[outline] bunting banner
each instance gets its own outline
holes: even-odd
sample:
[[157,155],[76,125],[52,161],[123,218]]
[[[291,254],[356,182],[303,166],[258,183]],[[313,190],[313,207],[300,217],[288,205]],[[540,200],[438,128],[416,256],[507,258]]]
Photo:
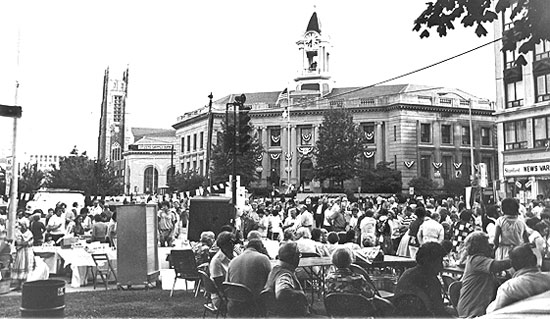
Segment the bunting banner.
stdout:
[[522,183],[518,181],[516,181],[515,184],[517,188],[522,188]]
[[280,135],[276,136],[272,135],[271,138],[271,139],[273,142],[274,143],[279,143],[280,141],[281,136]]
[[311,133],[307,133],[305,134],[301,134],[302,140],[307,143],[308,142],[311,140],[312,136],[312,134]]
[[191,197],[190,196],[190,191],[186,191],[185,193],[187,198]]
[[365,157],[366,158],[372,158],[374,156],[375,152],[376,151],[364,151],[363,154]]
[[407,169],[410,169],[415,163],[415,161],[413,160],[411,161],[404,161],[404,164]]
[[432,162],[432,166],[437,170],[438,170],[442,167],[442,163],[440,162]]
[[308,156],[313,150],[313,146],[298,146],[297,148],[297,152],[302,156]]
[[256,160],[258,161],[262,161],[263,159],[263,153],[261,153],[257,155]]
[[367,140],[372,140],[374,137],[374,132],[367,132],[366,131],[365,136]]
[[285,152],[285,158],[288,162],[289,161],[292,159],[293,153],[294,152]]
[[208,193],[211,193],[211,189],[209,185],[206,189]]
[[225,187],[226,186],[222,183],[221,183],[218,185],[220,189],[224,189]]
[[218,191],[219,189],[217,185],[213,185],[213,187],[214,191]]
[[529,181],[525,183],[525,188],[530,188],[532,186],[532,182],[530,179]]
[[457,170],[459,170],[461,168],[462,164],[463,163],[453,163],[454,168]]
[[276,160],[280,158],[281,154],[282,153],[270,153],[270,155],[271,159]]
[[180,198],[184,198],[185,197],[183,192],[180,192]]

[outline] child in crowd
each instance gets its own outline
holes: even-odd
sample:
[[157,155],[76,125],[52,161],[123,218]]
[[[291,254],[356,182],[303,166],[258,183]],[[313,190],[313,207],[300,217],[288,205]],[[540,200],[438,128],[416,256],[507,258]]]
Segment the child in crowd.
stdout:
[[502,211],[504,215],[498,218],[495,229],[494,242],[494,247],[496,248],[495,255],[495,260],[500,260],[507,259],[509,253],[513,248],[522,244],[528,241],[527,227],[523,220],[518,218],[519,212],[519,204],[515,199],[507,198],[502,201]]

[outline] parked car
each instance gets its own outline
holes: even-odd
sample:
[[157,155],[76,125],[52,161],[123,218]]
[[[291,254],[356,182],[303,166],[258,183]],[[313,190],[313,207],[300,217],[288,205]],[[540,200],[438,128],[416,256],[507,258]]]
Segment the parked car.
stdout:
[[38,191],[34,196],[33,200],[29,201],[26,206],[30,208],[32,212],[36,209],[41,209],[45,214],[49,208],[55,208],[57,203],[61,202],[66,204],[68,208],[72,207],[73,203],[76,202],[78,203],[79,207],[84,207],[85,199],[84,193],[81,191],[65,189],[44,189]]

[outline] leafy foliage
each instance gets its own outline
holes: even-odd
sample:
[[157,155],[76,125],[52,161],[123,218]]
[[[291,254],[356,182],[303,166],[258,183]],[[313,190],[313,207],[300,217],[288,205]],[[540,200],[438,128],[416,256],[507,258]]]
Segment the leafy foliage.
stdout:
[[123,188],[118,177],[115,176],[114,171],[108,164],[102,161],[97,161],[90,159],[85,155],[81,154],[82,155],[65,157],[60,160],[59,167],[48,173],[46,185],[52,188],[65,188],[84,191],[86,195],[108,196],[118,195],[123,192]]
[[[224,120],[221,131],[217,134],[217,144],[213,146],[212,157],[212,179],[213,183],[227,182],[230,174],[232,175],[233,154],[231,145],[226,144],[232,144],[234,140],[233,136],[234,126],[230,125],[229,129]],[[240,176],[242,185],[247,186],[253,181],[258,178],[258,172],[256,172],[257,167],[261,166],[261,161],[260,157],[264,150],[257,137],[252,135],[246,148],[240,150],[243,152],[237,152],[236,157],[236,174]],[[249,123],[240,123],[243,125],[249,125],[253,132],[253,126]]]
[[392,169],[389,167],[390,163],[386,162],[379,162],[374,170],[366,170],[362,172],[360,176],[362,189],[362,192],[375,193],[396,193],[401,192],[402,188],[401,172],[397,170]]
[[366,140],[358,125],[353,122],[353,116],[346,109],[340,108],[333,108],[325,113],[323,121],[319,129],[319,139],[316,146],[315,153],[317,164],[315,168],[315,177],[322,181],[328,179],[341,185],[344,181],[355,177],[360,167],[360,159],[365,148]]
[[443,188],[447,195],[452,196],[458,196],[463,195],[465,186],[470,186],[470,182],[468,177],[464,177],[460,179],[449,179],[445,180]]
[[179,192],[183,192],[187,191],[196,190],[200,186],[204,186],[206,181],[206,177],[198,174],[194,172],[188,172],[182,174],[178,172],[174,176],[169,182],[169,187],[173,190]]
[[410,187],[414,187],[415,193],[415,194],[424,196],[432,194],[434,189],[436,188],[436,185],[431,179],[423,177],[412,178],[408,183]]
[[[413,30],[421,32],[420,37],[424,38],[430,35],[428,29],[435,26],[440,36],[445,36],[448,30],[454,29],[453,21],[462,17],[460,23],[465,27],[476,26],[475,32],[478,37],[487,35],[487,31],[483,24],[498,19],[500,13],[507,15],[513,23],[511,28],[504,31],[503,36],[504,43],[503,50],[515,50],[517,44],[521,43],[519,53],[526,53],[533,50],[535,45],[545,39],[550,41],[550,29],[548,25],[550,18],[550,6],[547,0],[519,0],[515,1],[509,0],[439,0],[427,3],[427,8],[416,18]],[[522,56],[518,59],[518,63],[524,63],[526,59]]]
[[24,165],[21,171],[19,182],[18,186],[19,192],[28,193],[33,193],[42,187],[45,181],[45,175],[43,171],[37,169],[37,164],[32,164],[32,165],[28,163]]

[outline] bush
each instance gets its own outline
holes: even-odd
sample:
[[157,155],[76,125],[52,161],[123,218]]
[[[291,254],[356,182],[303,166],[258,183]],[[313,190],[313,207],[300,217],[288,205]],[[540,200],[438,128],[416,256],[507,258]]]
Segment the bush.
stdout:
[[423,196],[432,195],[436,186],[434,182],[431,179],[423,177],[416,177],[418,178],[411,179],[409,182],[409,186],[414,188],[415,195],[419,195]]

